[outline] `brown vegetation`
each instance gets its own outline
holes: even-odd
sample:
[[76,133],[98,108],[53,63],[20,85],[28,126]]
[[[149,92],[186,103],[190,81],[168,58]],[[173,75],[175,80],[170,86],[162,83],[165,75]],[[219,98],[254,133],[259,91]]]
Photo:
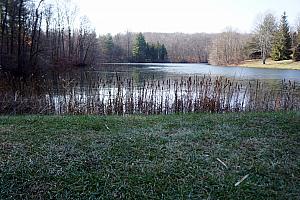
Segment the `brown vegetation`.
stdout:
[[244,51],[244,47],[246,42],[248,38],[236,32],[229,28],[224,32],[218,35],[213,41],[209,56],[209,63],[215,65],[223,65],[225,66],[234,64],[238,64],[245,59]]
[[49,78],[38,79],[33,77],[25,82],[17,79],[13,79],[7,74],[2,74],[2,87],[0,91],[0,114],[88,114],[109,115],[116,114],[120,115],[131,114],[163,114],[197,112],[222,112],[255,111],[300,110],[300,103],[299,88],[295,82],[287,82],[283,81],[280,90],[276,90],[261,82],[241,82],[221,77],[212,78],[210,77],[183,77],[179,79],[155,80],[144,81],[143,83],[137,83],[131,78],[122,78],[117,76],[112,79],[102,79],[96,72],[85,72],[78,75],[81,77],[77,82],[72,77],[79,76],[71,73],[56,75],[54,74]]

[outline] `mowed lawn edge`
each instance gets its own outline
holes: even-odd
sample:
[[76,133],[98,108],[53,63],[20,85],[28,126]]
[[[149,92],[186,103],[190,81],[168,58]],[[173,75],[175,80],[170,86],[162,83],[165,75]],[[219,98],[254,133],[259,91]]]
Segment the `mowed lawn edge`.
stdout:
[[300,112],[278,112],[274,113],[185,114],[162,116],[66,116],[0,116],[0,199],[265,199],[300,199]]
[[262,64],[262,60],[247,60],[242,63],[243,64],[238,65],[238,66],[250,68],[255,68],[272,69],[280,69],[285,70],[283,69],[290,70],[300,70],[300,61],[296,62],[292,60],[272,61],[274,60],[268,59],[267,58],[266,64]]

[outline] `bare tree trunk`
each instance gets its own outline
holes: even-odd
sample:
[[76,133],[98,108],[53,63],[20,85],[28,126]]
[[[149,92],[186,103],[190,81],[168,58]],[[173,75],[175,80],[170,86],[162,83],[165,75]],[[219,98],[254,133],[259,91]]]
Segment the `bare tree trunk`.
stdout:
[[130,60],[130,52],[129,48],[130,44],[129,32],[127,30],[127,62],[131,61]]
[[35,64],[32,62],[35,60],[33,60],[37,53],[38,43],[39,43],[39,39],[40,38],[36,39],[36,36],[38,28],[38,23],[40,19],[39,9],[41,4],[44,0],[40,0],[38,5],[35,11],[35,18],[34,25],[32,33],[32,38],[31,36],[32,42],[30,51],[30,55],[29,64],[31,65]]
[[71,41],[72,40],[71,35],[71,28],[72,27],[68,26],[68,40],[69,46],[68,44],[69,48],[68,46],[69,50],[68,53],[69,61],[71,61],[72,50],[72,46]]
[[39,51],[40,41],[41,31],[42,27],[41,29],[42,18],[42,14],[41,14],[39,26],[39,28],[37,40],[36,53],[40,52]]
[[10,35],[11,33],[10,44],[10,54],[13,54],[14,44],[14,33],[15,35],[14,30],[14,18],[12,18],[11,21],[11,31]]
[[18,70],[22,75],[23,71],[22,57],[21,47],[21,43],[22,35],[21,37],[22,27],[22,10],[24,1],[22,0],[20,0],[19,10],[18,17],[18,27],[19,25],[18,34],[18,53],[17,57],[18,61]]
[[82,29],[80,34],[79,38],[80,36],[79,41],[79,64],[82,65],[84,61],[84,51],[83,53],[84,49],[83,42],[83,38]]
[[266,54],[264,50],[262,53],[262,58],[263,64],[266,64]]
[[62,49],[62,56],[65,57],[65,45],[64,41],[65,43],[64,38],[64,28],[62,28],[62,29],[61,33],[62,31],[61,35]]
[[4,36],[6,31],[7,17],[8,9],[7,11],[8,7],[8,0],[6,0],[4,14],[2,22],[1,35],[1,45],[0,54],[1,58],[0,63],[2,66],[3,62],[3,50],[5,45],[4,44]]

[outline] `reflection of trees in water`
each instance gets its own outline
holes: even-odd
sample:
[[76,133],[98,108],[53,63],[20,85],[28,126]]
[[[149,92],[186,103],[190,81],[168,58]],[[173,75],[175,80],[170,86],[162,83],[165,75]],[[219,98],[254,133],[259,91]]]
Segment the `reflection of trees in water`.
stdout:
[[150,80],[161,80],[166,79],[167,73],[162,71],[152,70],[148,68],[144,67],[140,67],[139,65],[134,66],[120,65],[114,65],[113,67],[110,65],[104,66],[102,68],[91,70],[80,69],[69,72],[61,73],[63,72],[54,72],[48,73],[47,78],[51,80],[56,83],[59,78],[70,82],[77,82],[79,86],[83,88],[87,87],[88,88],[94,83],[101,81],[105,81],[109,83],[115,81],[117,77],[123,80],[129,79],[133,79],[135,84],[141,84],[145,81]]

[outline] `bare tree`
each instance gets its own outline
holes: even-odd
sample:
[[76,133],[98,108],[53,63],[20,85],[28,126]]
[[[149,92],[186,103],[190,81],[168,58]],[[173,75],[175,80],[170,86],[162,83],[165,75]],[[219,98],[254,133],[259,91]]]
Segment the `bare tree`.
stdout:
[[30,64],[33,64],[34,60],[35,57],[37,56],[39,48],[41,28],[41,24],[42,18],[41,20],[42,13],[39,9],[44,0],[40,0],[35,10],[34,20],[32,32],[31,37],[32,42],[30,50],[30,58],[29,60]]
[[68,43],[68,57],[70,61],[73,53],[74,47],[74,45],[72,39],[72,30],[74,25],[75,17],[76,19],[77,7],[75,6],[71,6],[70,0],[67,0],[64,6],[66,18],[67,23],[67,27]]
[[209,56],[209,63],[215,65],[225,65],[238,64],[242,61],[244,60],[244,53],[243,49],[246,42],[245,38],[242,37],[242,35],[234,31],[230,28],[227,28],[226,31],[218,35],[213,41]]
[[87,19],[83,20],[80,27],[75,27],[76,7],[71,0],[58,0],[54,1],[38,0],[2,0],[0,3],[0,68],[11,71],[17,75],[24,76],[33,70],[37,67],[70,67],[79,64],[83,64],[96,63],[96,58],[99,59],[99,47],[96,33],[91,27]]
[[269,13],[268,13],[263,16],[262,20],[260,20],[256,26],[255,33],[256,38],[258,42],[258,46],[261,52],[262,59],[262,63],[265,64],[266,62],[266,60],[269,55],[271,51],[275,35],[277,27],[276,20],[275,16],[273,14]]
[[97,38],[95,31],[95,30],[92,29],[89,19],[85,16],[81,18],[80,26],[78,35],[77,49],[77,53],[79,60],[77,61],[77,65],[84,66],[92,63],[90,63],[91,59],[88,59],[92,53],[92,51],[94,51],[98,41]]
[[294,31],[298,32],[296,34],[296,42],[294,43],[300,44],[300,14],[298,14],[297,18],[296,16],[295,24],[295,28],[296,30]]

